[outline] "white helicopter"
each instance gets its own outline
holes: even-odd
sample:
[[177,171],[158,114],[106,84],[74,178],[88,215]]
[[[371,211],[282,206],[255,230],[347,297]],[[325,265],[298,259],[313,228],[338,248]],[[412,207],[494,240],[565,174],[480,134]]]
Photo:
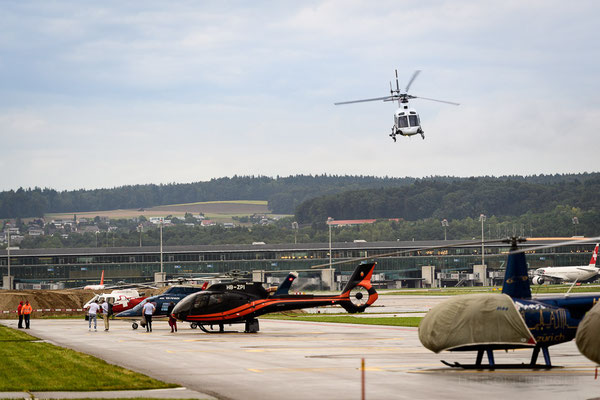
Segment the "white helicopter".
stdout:
[[417,98],[439,102],[454,105],[460,105],[457,103],[429,98],[414,96],[407,93],[411,85],[421,71],[417,70],[414,72],[403,93],[399,90],[398,75],[397,70],[395,70],[396,76],[396,89],[394,90],[390,81],[390,96],[374,98],[349,101],[334,103],[336,105],[340,105],[373,101],[393,101],[397,100],[399,107],[394,114],[394,123],[390,136],[396,143],[396,135],[409,136],[420,134],[424,140],[425,137],[424,132],[421,126],[420,119],[415,109],[409,106],[408,100]]

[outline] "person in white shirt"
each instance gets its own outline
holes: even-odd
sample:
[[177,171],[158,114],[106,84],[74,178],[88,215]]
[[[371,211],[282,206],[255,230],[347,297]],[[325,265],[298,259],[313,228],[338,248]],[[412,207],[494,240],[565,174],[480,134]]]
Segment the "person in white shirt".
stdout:
[[105,330],[106,331],[110,330],[109,329],[109,304],[107,300],[105,299],[101,306],[102,310],[102,314],[104,322]]
[[97,331],[97,313],[100,308],[100,307],[97,300],[95,300],[90,306],[88,310],[89,322],[89,331],[91,331],[91,329],[92,319],[94,322],[94,330]]
[[152,316],[155,310],[155,306],[151,302],[147,302],[143,307],[143,315],[146,321],[146,328],[147,332],[152,332]]

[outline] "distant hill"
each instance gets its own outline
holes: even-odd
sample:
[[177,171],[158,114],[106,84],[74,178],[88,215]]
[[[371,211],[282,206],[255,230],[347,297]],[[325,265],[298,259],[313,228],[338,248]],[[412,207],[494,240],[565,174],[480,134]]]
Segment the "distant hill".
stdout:
[[[103,189],[64,191],[60,192],[50,188],[29,188],[0,192],[0,218],[40,217],[48,213],[69,213],[108,210],[148,208],[162,205],[214,201],[237,200],[266,200],[271,211],[278,214],[295,214],[304,221],[322,221],[323,216],[339,218],[343,215],[367,215],[371,218],[390,215],[413,218],[429,214],[447,214],[464,215],[484,209],[512,212],[540,206],[540,201],[548,200],[548,204],[584,204],[589,207],[594,204],[600,178],[600,173],[580,174],[469,178],[433,177],[418,179],[409,177],[399,178],[366,176],[302,175],[275,178],[260,176],[238,176],[214,179],[206,182],[138,185]],[[346,192],[342,197],[336,196]]]
[[338,219],[387,218],[401,218],[410,222],[426,218],[449,219],[475,218],[481,213],[498,216],[519,216],[529,213],[542,213],[552,211],[558,206],[575,207],[584,211],[600,211],[600,173],[561,176],[482,178],[432,178],[417,180],[412,184],[404,187],[386,188],[352,191],[318,197],[305,201],[296,210],[296,219],[301,223],[324,222],[329,216]]
[[141,185],[125,186],[108,189],[80,190],[59,192],[53,189],[29,188],[0,192],[0,218],[33,217],[40,217],[48,213],[65,213],[110,210],[148,208],[162,205],[214,201],[239,200],[268,200],[269,209],[275,214],[293,214],[295,207],[305,200],[325,194],[331,194],[349,190],[379,187],[397,187],[412,183],[415,178],[382,178],[365,176],[297,175],[288,177],[238,176],[214,179],[209,181],[181,184]]

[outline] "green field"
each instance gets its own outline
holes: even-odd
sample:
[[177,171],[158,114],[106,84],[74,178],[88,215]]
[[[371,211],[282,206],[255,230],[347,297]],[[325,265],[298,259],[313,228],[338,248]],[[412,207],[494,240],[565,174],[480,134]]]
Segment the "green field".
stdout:
[[270,315],[260,317],[267,319],[291,320],[317,322],[340,323],[371,325],[401,326],[408,327],[418,327],[419,324],[423,317],[357,317],[345,314],[346,315],[324,315],[320,314],[316,315],[306,315],[308,314],[292,315],[272,314]]
[[[381,295],[415,295],[438,296],[460,295],[476,293],[501,293],[502,289],[501,287],[450,287],[452,288],[416,289],[404,289],[388,291],[377,291]],[[532,295],[551,293],[562,294],[567,293],[571,285],[541,285],[539,286],[531,286]],[[600,292],[600,286],[596,285],[585,285],[581,286],[576,286],[569,292],[574,293],[587,293]]]
[[137,390],[167,388],[177,387],[178,385],[165,383],[146,376],[105,362],[95,357],[46,343],[21,331],[5,327],[0,325],[0,392],[21,391],[95,391],[118,390]]

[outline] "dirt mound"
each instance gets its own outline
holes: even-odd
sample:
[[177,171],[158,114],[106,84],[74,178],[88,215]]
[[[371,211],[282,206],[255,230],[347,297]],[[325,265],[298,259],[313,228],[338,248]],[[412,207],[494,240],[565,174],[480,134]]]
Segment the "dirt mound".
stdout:
[[[20,301],[29,301],[33,309],[32,317],[55,315],[76,314],[84,315],[82,311],[75,311],[80,308],[96,294],[92,291],[88,290],[22,290],[16,291],[2,290],[0,293],[0,318],[17,318],[16,311]],[[145,296],[151,296],[162,292],[165,289],[144,289],[143,291]],[[56,310],[64,310],[66,309],[73,309],[69,312]],[[35,311],[42,308],[41,312]],[[10,311],[10,313],[5,313],[5,311]]]

